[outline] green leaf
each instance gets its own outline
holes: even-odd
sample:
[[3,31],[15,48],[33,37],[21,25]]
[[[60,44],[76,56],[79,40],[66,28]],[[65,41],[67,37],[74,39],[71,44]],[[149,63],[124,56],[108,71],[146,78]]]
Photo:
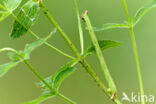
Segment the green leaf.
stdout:
[[20,61],[21,59],[17,54],[12,52],[8,52],[8,56],[10,59],[11,60],[14,62]]
[[137,24],[146,13],[153,8],[156,7],[156,0],[152,0],[152,1],[140,9],[138,11],[134,17],[133,17],[132,21],[134,25]]
[[69,76],[78,69],[74,67],[69,67],[64,69],[59,70],[59,72],[58,72],[53,76],[53,80],[52,85],[54,89],[58,90],[60,85],[65,78]]
[[75,61],[76,60],[74,60],[70,62],[57,71],[52,77],[52,88],[56,89],[57,91],[59,88],[59,87],[64,79],[71,75],[71,74],[77,70],[77,68],[71,67],[74,65]]
[[[53,87],[55,90],[59,90],[58,89],[61,83],[64,79],[70,75],[75,71],[77,71],[75,70],[77,69],[72,67],[77,63],[77,60],[73,60],[71,61],[58,70],[54,75],[49,77],[45,78],[46,82],[50,85],[52,85],[52,89]],[[44,83],[40,82],[38,83],[37,84],[37,85],[45,90],[49,89],[47,87]]]
[[[119,44],[121,43],[110,40],[99,40],[98,42],[100,47],[102,51],[107,49],[110,48],[115,47],[121,45]],[[88,53],[89,54],[95,53],[95,49],[93,45],[91,45],[85,52],[85,57]]]
[[10,51],[8,52],[8,56],[11,60],[12,61],[6,64],[0,65],[0,77],[4,75],[12,68],[22,61],[20,57],[17,55],[18,53],[15,49],[9,48],[2,48],[1,50],[0,48],[0,52]]
[[[42,81],[37,83],[35,84],[44,90],[48,90],[49,89]],[[48,77],[44,79],[50,86],[52,83],[52,76]]]
[[124,24],[112,23],[106,23],[108,24],[104,24],[102,28],[93,27],[93,30],[96,31],[102,31],[110,29],[119,28],[128,28],[129,27],[128,24]]
[[36,48],[43,44],[45,40],[44,39],[40,39],[30,44],[27,44],[24,50],[25,57],[23,58],[25,59],[29,59],[30,57],[31,52]]
[[4,5],[7,10],[12,12],[14,10],[19,6],[22,0],[5,0]]
[[55,96],[55,93],[54,93],[49,92],[45,93],[40,96],[34,100],[29,102],[23,103],[26,104],[39,104],[46,100],[47,100]]
[[0,11],[0,23],[2,21],[10,15],[12,11],[14,11],[20,4],[22,0],[5,0],[4,5],[4,6],[0,4],[0,8],[4,11]]
[[14,24],[13,25],[13,29],[11,35],[12,38],[20,38],[18,37],[22,36],[27,33],[27,32],[36,21],[38,17],[39,13],[39,9],[40,9],[39,5],[39,1],[37,2],[36,2],[32,0],[31,0],[27,2],[21,9],[18,15],[17,14],[17,19],[19,20],[15,20]]
[[17,65],[20,61],[14,61],[10,62],[6,64],[0,65],[0,77],[1,77],[7,73],[10,69]]
[[32,51],[36,48],[40,46],[46,41],[55,33],[56,33],[57,29],[56,31],[56,27],[47,37],[43,39],[39,39],[34,42],[30,44],[27,44],[24,50],[25,57],[23,58],[26,59],[30,59],[30,55]]

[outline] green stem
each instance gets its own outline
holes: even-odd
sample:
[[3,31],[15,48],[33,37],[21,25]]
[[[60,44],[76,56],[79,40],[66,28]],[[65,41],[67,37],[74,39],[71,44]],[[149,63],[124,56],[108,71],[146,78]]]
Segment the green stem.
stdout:
[[80,13],[79,15],[79,10],[76,0],[73,0],[76,11],[78,21],[79,33],[80,37],[81,49],[81,54],[85,53],[84,52],[84,43],[83,32],[81,22]]
[[[65,53],[53,46],[47,42],[44,42],[45,45],[59,53],[66,57],[70,58],[71,59],[75,59],[75,58]],[[37,39],[40,39],[34,32],[29,29],[28,31],[31,35]],[[17,21],[22,25],[24,26],[19,20],[13,13],[11,13],[12,15],[15,19]]]
[[[91,76],[97,84],[98,86],[99,87],[100,87],[105,94],[110,98],[112,97],[112,94],[108,93],[107,89],[103,83],[95,73],[91,67],[86,61],[87,60],[83,60],[80,62],[81,64],[85,69]],[[114,103],[119,104],[123,104],[116,98],[112,99],[111,99]]]
[[143,82],[142,78],[140,65],[138,53],[136,42],[135,36],[134,33],[133,26],[131,22],[130,16],[128,11],[126,1],[124,0],[122,0],[123,2],[124,7],[127,18],[129,22],[129,29],[131,36],[132,43],[133,47],[134,54],[136,62],[138,76],[140,88],[142,98],[142,102],[140,103],[145,104],[144,92],[143,87]]
[[131,20],[128,10],[127,5],[125,0],[122,0],[124,8],[128,22],[130,23],[128,24],[131,24]]
[[111,76],[105,61],[102,51],[98,43],[98,41],[94,32],[90,21],[88,16],[88,12],[86,10],[86,14],[85,12],[83,19],[84,18],[85,21],[89,31],[89,36],[90,34],[91,39],[96,51],[97,56],[99,60],[102,70],[104,73],[105,78],[109,87],[109,92],[112,94],[113,98],[116,97],[117,92],[115,84]]
[[13,52],[17,54],[18,53],[15,49],[11,48],[2,48],[1,50],[0,48],[0,52],[9,51]]
[[67,54],[58,49],[47,42],[43,43],[50,48],[63,55],[64,56],[69,58],[73,60],[76,59],[74,57]]
[[22,61],[25,63],[30,70],[30,71],[34,73],[34,75],[42,81],[53,93],[54,89],[39,75],[39,74],[32,66],[27,60]]
[[[84,57],[81,57],[75,46],[73,44],[68,37],[63,31],[53,18],[46,7],[45,6],[42,0],[40,3],[40,5],[42,8],[46,16],[49,20],[51,23],[52,24],[55,26],[60,33],[61,35],[67,43],[68,45],[72,50],[79,61],[80,63],[90,75],[96,82],[101,89],[110,97],[113,96],[108,94],[110,93],[108,93],[106,88],[104,84],[100,81],[99,77],[97,76],[93,70],[88,64],[85,60],[85,59],[82,58]],[[120,101],[116,99],[111,99],[117,104],[122,104],[118,102]]]
[[65,96],[60,93],[58,93],[57,96],[63,99],[70,104],[77,104],[75,102]]
[[[80,61],[80,62],[82,65],[83,66],[84,66],[87,71],[88,72],[92,72],[90,73],[89,73],[93,78],[95,81],[97,77],[98,76],[94,77],[96,76],[93,76],[96,75],[93,70],[92,71],[91,67],[88,67],[88,65],[84,59],[83,59],[75,48],[73,49],[74,46],[67,36],[62,30],[56,23],[54,19],[53,19],[51,15],[46,8],[43,3],[42,1],[41,4],[40,4],[43,9],[43,10],[45,13],[45,14],[49,20],[50,20],[53,25],[54,23],[54,26],[60,31],[60,35],[61,33],[64,38],[65,36],[65,40],[71,48],[76,55]],[[107,92],[106,91],[104,87],[103,88],[102,86],[103,91]],[[100,80],[97,80],[97,83],[100,83],[102,83],[98,81]],[[77,52],[74,51],[75,49],[76,51]],[[93,75],[92,76],[93,73],[95,74]]]
[[138,53],[136,42],[135,35],[134,34],[133,27],[130,27],[129,30],[131,34],[131,38],[133,46],[134,53],[136,62],[137,69],[139,82],[140,88],[142,99],[142,104],[145,104],[144,92],[143,87],[143,82],[142,78],[140,65]]
[[[40,75],[32,66],[27,60],[22,61],[24,62],[31,71],[32,72],[33,72],[35,76],[41,80],[50,90],[52,92],[56,91],[43,79]],[[56,94],[57,95],[63,99],[71,104],[77,104],[75,103],[71,100],[68,98],[64,96],[59,93],[55,92]]]
[[77,58],[80,58],[80,55],[76,48],[66,34],[60,27],[56,22],[49,12],[47,8],[45,6],[42,0],[40,3],[40,5],[48,19],[50,20],[51,24],[55,26],[60,33],[61,35],[68,44],[68,45],[72,50]]

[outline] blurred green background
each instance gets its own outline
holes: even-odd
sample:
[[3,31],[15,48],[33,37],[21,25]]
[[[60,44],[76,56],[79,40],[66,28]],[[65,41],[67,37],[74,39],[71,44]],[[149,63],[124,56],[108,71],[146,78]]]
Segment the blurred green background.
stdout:
[[[122,92],[126,92],[130,96],[131,92],[138,93],[139,91],[138,79],[137,74],[134,56],[133,57],[133,53],[129,31],[125,29],[112,29],[114,30],[102,31],[96,33],[99,39],[109,39],[117,41],[122,43],[122,45],[118,47],[110,49],[104,52],[104,55],[111,73],[114,79],[117,86],[120,100],[122,97]],[[155,48],[156,40],[156,19],[156,8],[148,12],[135,28],[135,32],[141,65],[145,94],[150,95],[156,95],[156,84],[154,79],[156,79],[156,46]],[[0,104],[22,104],[23,102],[31,100],[39,96],[41,92],[40,88],[35,86],[35,82],[39,81],[28,69],[22,62],[21,64],[14,68],[9,71],[4,77],[0,78]],[[113,104],[97,86],[89,75],[85,72],[83,68],[78,65],[79,70],[65,80],[62,84],[60,91],[61,93],[77,102],[79,104]],[[89,15],[93,25],[99,27],[100,27],[105,23],[121,23],[126,20],[124,11],[121,0],[78,0],[79,7],[81,13],[88,9]],[[77,21],[76,15],[72,0],[44,0],[47,7],[54,17],[58,23],[64,30],[68,35],[75,45],[80,49],[79,40]],[[43,77],[47,77],[51,75],[56,72],[59,68],[69,61],[69,59],[50,49],[43,45],[32,53],[30,61],[32,64]],[[35,39],[29,34],[25,35],[19,39],[13,40],[9,38],[9,34],[11,31],[13,22],[13,18],[9,17],[4,21],[0,25],[0,48],[7,47],[12,47],[18,50],[22,50],[26,43],[32,43]],[[47,19],[41,11],[37,24],[33,26],[32,30],[36,33],[41,37],[46,37],[53,28]],[[48,41],[53,45],[62,50],[72,55],[72,53],[60,35],[57,33]],[[140,7],[149,2],[151,0],[127,0],[128,5],[131,16],[132,17]],[[102,73],[97,59],[95,55],[94,55],[87,58],[88,61],[95,70],[95,71],[100,77],[104,82],[104,78]],[[44,104],[68,104],[57,97],[56,97],[43,103]],[[85,43],[86,48],[91,44],[89,36],[87,30],[84,29]],[[0,65],[9,61],[7,57],[6,53],[0,53]],[[128,102],[124,102],[124,104],[129,104]],[[85,26],[83,23],[83,29]],[[24,2],[27,0],[23,0]]]

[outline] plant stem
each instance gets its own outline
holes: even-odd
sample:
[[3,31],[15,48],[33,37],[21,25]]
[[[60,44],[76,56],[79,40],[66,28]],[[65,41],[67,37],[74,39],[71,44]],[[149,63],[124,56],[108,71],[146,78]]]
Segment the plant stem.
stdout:
[[90,34],[91,39],[96,51],[97,56],[99,60],[102,70],[104,73],[105,78],[109,87],[109,91],[110,90],[109,92],[112,94],[113,98],[116,97],[117,92],[115,84],[113,80],[106,64],[102,51],[98,43],[98,41],[94,32],[90,21],[88,15],[88,11],[86,11],[84,15],[84,17],[83,17],[89,31],[89,36]]
[[[111,97],[113,95],[109,95],[108,91],[107,93],[107,89],[105,86],[100,80],[98,76],[97,76],[93,70],[85,60],[84,58],[83,60],[83,56],[82,58],[74,45],[70,40],[66,34],[65,34],[61,28],[56,22],[49,12],[47,8],[45,6],[42,0],[40,3],[41,9],[42,7],[44,14],[45,12],[46,17],[48,18],[52,25],[54,25],[60,33],[61,35],[67,43],[68,45],[72,50],[79,61],[79,62],[85,69],[95,81],[100,88],[104,91],[104,94],[105,92],[107,96]],[[111,99],[117,104],[122,104],[118,102],[121,102],[117,99]]]
[[11,48],[2,48],[1,50],[0,48],[0,53],[6,51],[10,51],[15,53],[16,55],[18,53],[15,49]]
[[67,102],[71,104],[77,104],[75,102],[65,96],[60,93],[58,93],[57,96],[63,99]]
[[[97,84],[108,97],[111,98],[112,96],[112,94],[108,93],[108,92],[106,87],[103,83],[95,73],[88,63],[84,60],[80,62],[85,69],[91,76]],[[112,99],[111,99],[114,103],[119,104],[123,104],[116,98]]]
[[[75,59],[75,58],[65,53],[53,46],[47,42],[44,42],[45,45],[59,53],[66,57],[70,58],[71,59]],[[29,29],[28,31],[31,35],[37,39],[39,39],[41,38],[37,36],[34,32]],[[17,21],[23,26],[25,27],[13,13],[10,14],[15,18],[16,22]]]
[[[27,60],[22,61],[27,65],[27,66],[35,75],[37,77],[52,91],[53,93],[55,90],[39,75],[39,74],[32,66]],[[65,56],[74,60],[75,58],[61,51],[53,46],[47,42],[45,40],[44,44],[50,48],[53,49],[59,53]],[[68,98],[64,96],[59,93],[59,94],[56,92],[55,92],[57,95],[63,99],[71,104],[77,104]],[[28,32],[37,39],[40,39],[36,34],[29,29]],[[11,11],[12,16],[15,18],[16,22],[17,21],[22,25],[25,27],[18,19]]]
[[80,37],[81,49],[81,54],[85,53],[84,52],[84,43],[83,32],[81,22],[80,13],[79,15],[79,10],[76,0],[73,0],[76,11],[78,21],[79,33]]
[[142,78],[140,65],[138,53],[136,42],[135,35],[134,34],[133,27],[130,27],[129,30],[131,34],[131,38],[133,46],[134,53],[136,62],[137,69],[139,81],[140,88],[142,99],[142,104],[145,104],[144,92],[143,87],[143,83]]
[[[107,91],[106,87],[104,85],[100,80],[99,78],[95,73],[91,67],[87,67],[90,66],[86,63],[88,62],[81,62],[82,66],[86,66],[85,69],[88,73],[89,71],[89,73],[96,82],[105,93],[108,94]],[[49,44],[50,43],[45,42],[45,45],[51,48],[52,49],[53,49],[62,54],[65,56],[66,56],[72,59],[76,59],[74,58],[73,57],[66,54],[56,48]],[[29,29],[30,30],[28,30],[31,35],[38,39],[40,38],[33,32]],[[12,13],[11,13],[14,18],[22,25],[22,23],[20,23],[20,22],[16,16]],[[80,57],[80,61],[81,59],[81,57],[78,53],[77,56]],[[72,44],[68,46],[74,45]],[[115,104],[119,104],[121,103],[117,103]],[[114,100],[117,101],[119,100]],[[83,61],[85,61],[84,59]],[[50,14],[49,15],[50,17]]]
[[128,10],[127,5],[125,0],[122,0],[124,8],[128,22],[130,23],[128,24],[131,24],[131,20]]
[[39,74],[32,66],[27,60],[22,61],[24,62],[31,71],[32,72],[33,72],[35,76],[41,80],[53,93],[54,89],[39,75]]
[[140,63],[138,53],[136,42],[136,41],[133,28],[133,24],[131,22],[130,16],[128,11],[126,1],[124,0],[122,0],[123,2],[124,7],[125,11],[129,24],[129,29],[131,36],[132,43],[133,47],[134,54],[136,62],[138,76],[140,88],[142,98],[141,101],[142,99],[141,103],[144,104],[145,104],[144,92],[143,87],[143,82],[141,72]]
[[40,75],[32,66],[27,60],[22,61],[24,62],[31,71],[32,73],[33,71],[34,75],[38,78],[49,88],[51,92],[55,92],[56,94],[56,95],[60,97],[71,104],[77,104],[73,102],[73,101],[66,97],[57,92],[56,93],[55,90],[41,77]]
[[65,53],[53,46],[47,42],[43,43],[50,48],[63,55],[64,56],[69,58],[73,60],[74,59],[76,59],[74,57]]
[[60,33],[61,35],[67,43],[68,45],[72,50],[77,58],[80,58],[80,55],[76,48],[66,34],[60,27],[56,22],[49,12],[47,8],[45,6],[42,0],[40,3],[40,5],[44,12],[46,16],[50,21],[52,25],[54,25]]
[[[32,72],[33,72],[35,76],[41,80],[53,93],[54,91],[50,85],[42,78],[39,74],[32,66],[27,60],[23,60],[23,61],[31,71]],[[23,59],[24,58],[20,55],[19,55],[17,51],[11,48],[3,48],[2,51],[9,51],[13,52],[19,56],[19,57]],[[0,51],[1,53],[1,49]]]

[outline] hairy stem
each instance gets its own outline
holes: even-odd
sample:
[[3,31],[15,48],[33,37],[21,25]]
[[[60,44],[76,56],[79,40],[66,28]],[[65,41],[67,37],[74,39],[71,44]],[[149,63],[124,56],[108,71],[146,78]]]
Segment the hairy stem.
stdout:
[[79,33],[80,37],[81,49],[81,54],[85,53],[84,52],[84,43],[83,32],[81,22],[80,13],[79,15],[79,10],[76,0],[73,0],[76,11],[78,21]]
[[123,2],[124,7],[125,11],[129,24],[129,29],[131,36],[132,43],[133,47],[134,54],[136,62],[137,69],[139,82],[140,88],[142,98],[141,101],[142,99],[141,103],[144,104],[145,104],[144,92],[143,87],[143,82],[142,78],[140,65],[138,53],[136,42],[135,35],[134,36],[133,26],[131,22],[130,16],[128,11],[126,1],[124,0],[122,0]]

